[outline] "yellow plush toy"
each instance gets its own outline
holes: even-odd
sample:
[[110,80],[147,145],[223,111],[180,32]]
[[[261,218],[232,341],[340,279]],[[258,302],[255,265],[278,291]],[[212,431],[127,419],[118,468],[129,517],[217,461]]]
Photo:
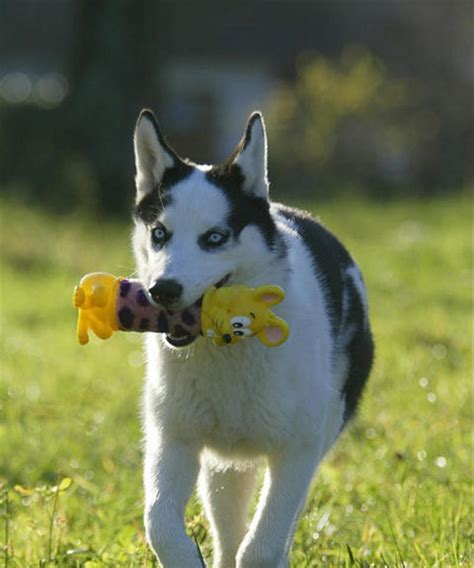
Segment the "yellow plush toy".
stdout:
[[201,323],[202,333],[211,338],[216,345],[233,344],[244,338],[256,336],[263,344],[269,347],[275,347],[286,341],[289,331],[287,323],[271,312],[271,307],[282,302],[284,298],[284,292],[279,286],[269,285],[252,288],[240,285],[233,286],[209,289],[204,296],[201,314]]
[[143,286],[139,280],[118,277],[105,273],[92,273],[83,277],[74,290],[73,303],[78,310],[77,335],[80,344],[87,344],[89,340],[88,331],[92,330],[100,339],[108,339],[116,330],[129,331],[167,333],[175,338],[203,335],[211,338],[216,345],[232,345],[243,339],[256,336],[263,344],[269,347],[278,346],[286,340],[289,332],[286,322],[273,314],[270,308],[284,300],[284,291],[277,286],[262,286],[256,289],[241,285],[217,288],[213,287],[206,291],[202,299],[197,301],[194,305],[179,311],[171,311],[151,303]]

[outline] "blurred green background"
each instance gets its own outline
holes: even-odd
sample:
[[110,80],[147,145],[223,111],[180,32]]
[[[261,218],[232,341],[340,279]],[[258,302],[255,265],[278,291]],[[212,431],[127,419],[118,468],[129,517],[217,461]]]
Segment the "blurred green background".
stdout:
[[276,195],[305,193],[322,198],[350,191],[383,199],[403,195],[426,195],[459,190],[472,176],[473,111],[472,2],[427,0],[374,2],[280,0],[224,3],[144,0],[138,3],[126,0],[94,2],[82,0],[2,1],[0,8],[0,180],[2,191],[64,211],[78,206],[122,213],[130,205],[133,174],[131,134],[140,108],[154,108],[172,144],[185,156],[205,163],[223,160],[239,139],[248,113],[257,107],[265,112],[270,140],[270,173]]
[[[239,139],[249,112],[256,108],[264,111],[269,138],[271,191],[274,197],[309,209],[345,242],[360,263],[367,283],[377,349],[376,363],[360,414],[322,466],[296,534],[291,568],[322,566],[472,566],[472,212],[473,88],[472,3],[465,1],[259,1],[238,3],[104,0],[18,1],[0,1],[1,368],[0,383],[0,562],[7,566],[156,566],[144,540],[142,515],[140,404],[143,361],[140,335],[124,334],[82,348],[76,343],[72,288],[84,273],[101,269],[125,276],[134,272],[129,240],[134,171],[132,137],[135,120],[142,106],[154,109],[172,145],[184,156],[203,163],[225,159]],[[207,560],[212,556],[207,523],[194,498],[187,511],[187,529],[198,541]]]

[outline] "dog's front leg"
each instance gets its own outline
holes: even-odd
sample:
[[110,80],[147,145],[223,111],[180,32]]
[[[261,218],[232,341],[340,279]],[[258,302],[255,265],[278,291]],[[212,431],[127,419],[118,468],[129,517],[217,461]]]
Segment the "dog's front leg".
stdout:
[[197,450],[181,442],[174,440],[152,442],[149,435],[146,446],[144,481],[145,485],[145,524],[148,541],[153,549],[164,568],[201,568],[202,564],[197,547],[186,535],[184,523],[184,509],[196,482],[199,467]]
[[308,489],[318,462],[320,453],[317,448],[307,448],[290,449],[276,456],[270,456],[263,488],[256,512],[249,529],[239,548],[237,556],[237,568],[286,568],[288,564],[288,556],[295,527],[300,511],[304,505]]

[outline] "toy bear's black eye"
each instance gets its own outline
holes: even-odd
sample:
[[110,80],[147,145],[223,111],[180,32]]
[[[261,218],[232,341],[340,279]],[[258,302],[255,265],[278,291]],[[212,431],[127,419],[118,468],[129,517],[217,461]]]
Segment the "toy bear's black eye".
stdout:
[[233,332],[233,335],[236,336],[242,336],[244,335],[243,331],[237,330]]
[[232,324],[233,328],[242,328],[243,326],[243,324],[239,322],[237,322]]

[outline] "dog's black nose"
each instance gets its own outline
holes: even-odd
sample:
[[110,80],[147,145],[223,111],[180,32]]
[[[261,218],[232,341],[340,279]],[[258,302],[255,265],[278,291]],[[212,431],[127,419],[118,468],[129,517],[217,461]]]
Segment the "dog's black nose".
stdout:
[[229,334],[225,334],[222,336],[223,340],[226,344],[231,343],[232,339],[231,335]]
[[171,279],[159,279],[148,290],[153,300],[162,305],[167,306],[174,303],[182,296],[183,288],[181,284],[175,280]]

